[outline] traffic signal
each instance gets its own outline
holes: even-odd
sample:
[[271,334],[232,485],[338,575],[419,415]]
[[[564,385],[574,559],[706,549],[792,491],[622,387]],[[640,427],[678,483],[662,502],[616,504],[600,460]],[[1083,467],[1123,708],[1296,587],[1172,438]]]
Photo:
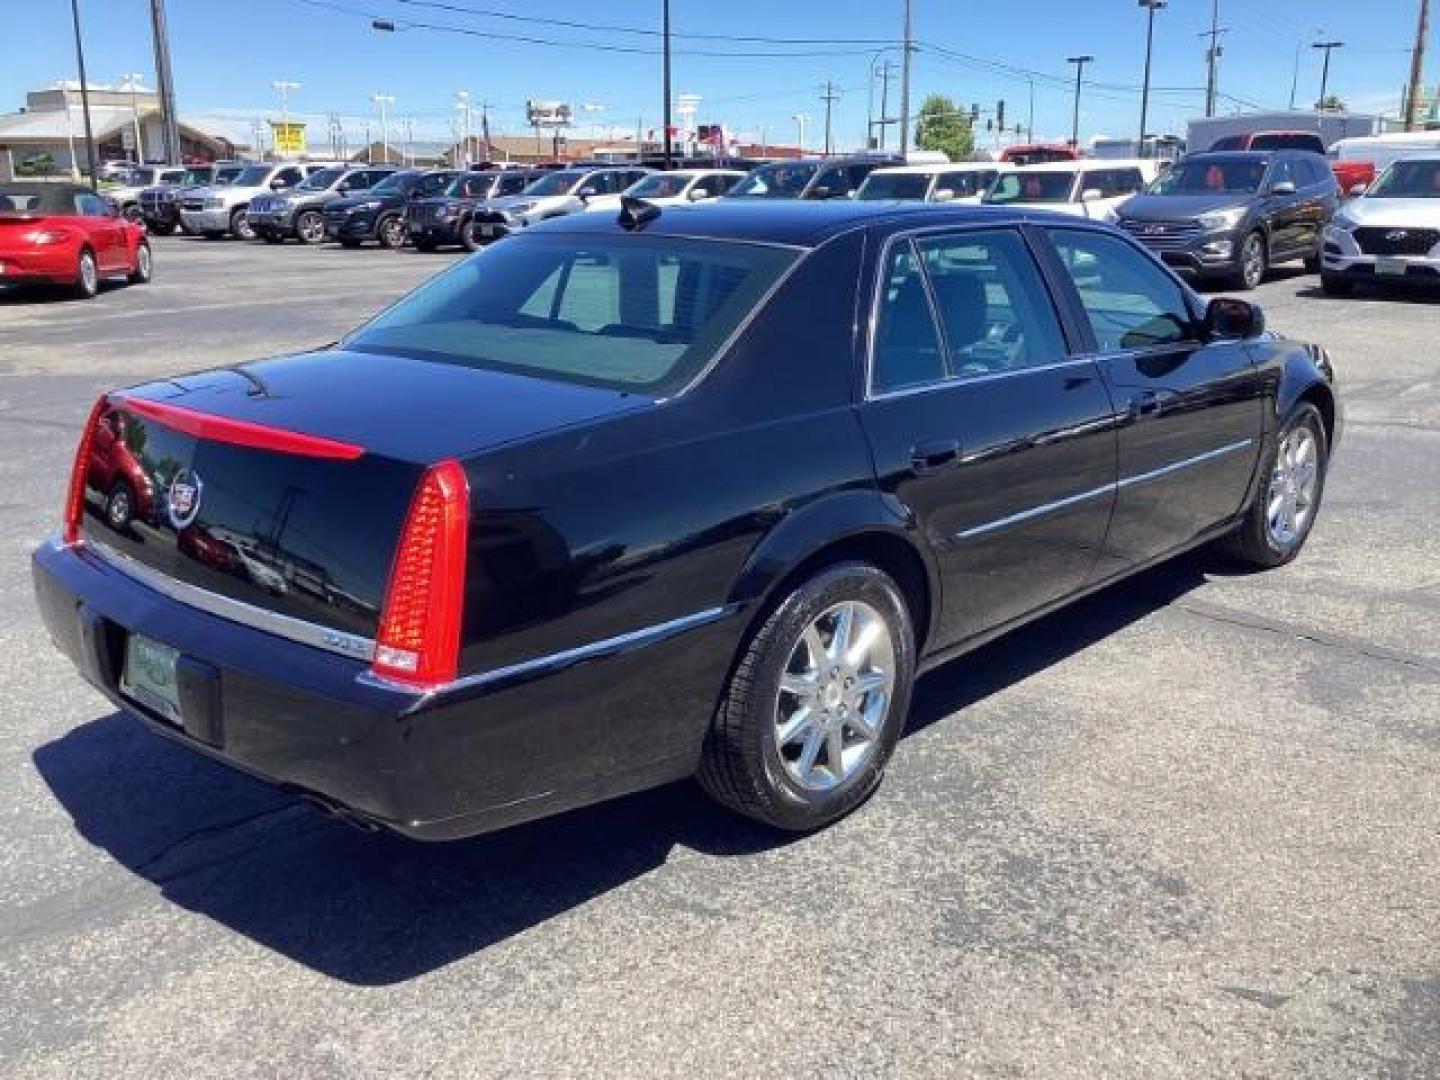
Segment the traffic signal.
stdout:
[[996,122],[997,128],[1003,131],[1005,127],[1005,103],[1004,99],[1000,99],[997,104],[996,117]]

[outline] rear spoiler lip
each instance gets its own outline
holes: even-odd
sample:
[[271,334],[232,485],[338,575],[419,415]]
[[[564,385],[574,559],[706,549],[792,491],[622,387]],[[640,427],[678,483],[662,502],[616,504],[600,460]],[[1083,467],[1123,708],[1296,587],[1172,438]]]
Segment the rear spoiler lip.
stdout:
[[209,441],[313,458],[346,461],[356,460],[366,452],[364,447],[351,443],[282,428],[201,412],[187,407],[140,397],[120,395],[114,399],[114,404],[180,432]]

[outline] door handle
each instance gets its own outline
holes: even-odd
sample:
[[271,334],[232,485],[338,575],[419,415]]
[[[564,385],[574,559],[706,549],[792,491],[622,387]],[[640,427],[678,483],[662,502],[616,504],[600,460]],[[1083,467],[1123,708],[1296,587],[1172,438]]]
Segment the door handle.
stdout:
[[918,475],[937,472],[958,465],[961,445],[960,440],[953,438],[934,438],[921,441],[912,447],[910,452],[913,471]]
[[1163,405],[1161,396],[1156,392],[1147,390],[1134,395],[1130,401],[1130,411],[1132,418],[1137,419],[1148,417],[1157,417],[1161,415]]

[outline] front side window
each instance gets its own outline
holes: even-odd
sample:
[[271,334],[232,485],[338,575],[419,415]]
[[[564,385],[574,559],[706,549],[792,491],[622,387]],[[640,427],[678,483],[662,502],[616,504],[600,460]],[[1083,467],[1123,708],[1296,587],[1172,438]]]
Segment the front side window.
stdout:
[[311,173],[298,185],[297,190],[302,191],[324,191],[337,182],[346,172],[345,167],[331,167],[321,169]]
[[1273,189],[1276,185],[1287,182],[1300,187],[1301,181],[1290,159],[1282,159],[1275,162],[1270,171],[1267,184]]
[[1072,170],[1008,173],[1001,176],[982,200],[989,204],[1026,203],[1064,203],[1070,200],[1075,175]]
[[819,167],[813,163],[796,164],[776,163],[755,168],[728,193],[735,197],[785,198],[799,198]]
[[1061,228],[1050,230],[1050,236],[1076,288],[1100,352],[1114,352],[1177,344],[1194,338],[1193,320],[1180,288],[1169,275],[1127,241],[1107,234]]
[[1052,363],[1064,358],[1066,350],[1058,318],[1033,259],[1021,236],[1013,230],[998,230],[922,240],[918,243],[943,331],[950,375],[960,377],[989,375]]
[[839,167],[832,167],[824,171],[817,179],[815,183],[807,194],[808,198],[834,198],[847,195],[853,190],[847,169]]
[[296,185],[302,179],[300,170],[292,167],[281,170],[276,176],[273,182],[275,186],[286,188]]
[[1150,186],[1148,193],[1155,195],[1199,195],[1250,194],[1259,190],[1265,175],[1265,163],[1260,159],[1237,157],[1217,157],[1180,161]]
[[641,198],[674,198],[682,195],[689,180],[686,176],[669,173],[657,173],[645,177],[631,188],[628,193],[633,196]]
[[875,200],[921,200],[926,197],[932,177],[925,173],[901,173],[879,171],[871,173],[859,190],[857,199],[866,201]]
[[524,195],[543,197],[569,195],[589,174],[573,170],[563,170],[549,173],[529,185],[524,191]]
[[534,178],[523,174],[503,174],[499,181],[497,195],[512,195],[521,193]]
[[492,246],[433,279],[346,340],[349,348],[662,397],[683,389],[714,357],[717,350],[799,255],[791,249],[735,242],[632,236],[589,238],[537,235]]
[[966,198],[981,194],[989,187],[996,174],[989,171],[958,171],[941,174],[936,183],[936,188],[951,191],[954,198]]
[[727,193],[737,181],[737,177],[720,173],[715,173],[702,177],[695,186],[708,197],[718,197]]

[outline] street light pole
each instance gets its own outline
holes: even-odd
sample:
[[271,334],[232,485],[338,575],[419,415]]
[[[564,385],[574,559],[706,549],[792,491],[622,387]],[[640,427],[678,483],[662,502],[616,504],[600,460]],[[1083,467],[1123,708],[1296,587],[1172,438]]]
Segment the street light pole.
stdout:
[[1139,156],[1143,158],[1145,154],[1145,147],[1151,75],[1154,20],[1156,11],[1167,6],[1167,0],[1138,0],[1139,6],[1147,11],[1147,27],[1139,138],[1137,145]]
[[1083,70],[1086,64],[1093,62],[1094,56],[1087,54],[1067,57],[1067,62],[1076,65],[1073,109],[1071,145],[1078,150],[1079,144],[1078,134]]
[[824,152],[827,157],[832,153],[832,105],[840,97],[837,89],[832,81],[827,81],[821,99],[825,106]]
[[92,189],[98,191],[98,178],[88,93],[88,83],[85,67],[78,0],[71,0],[72,13],[82,104],[88,172]]
[[899,149],[902,160],[907,157],[909,146],[909,127],[912,54],[914,50],[913,39],[912,0],[904,0],[903,47],[901,81],[901,105]]
[[386,106],[395,102],[393,95],[378,93],[371,95],[371,101],[379,106],[383,163],[389,164],[388,127]]
[[138,113],[137,83],[143,76],[139,73],[127,73],[122,75],[122,89],[130,90],[132,109],[132,121],[134,129],[136,144],[136,164],[141,166],[144,162],[144,155],[143,136]]
[[671,35],[670,0],[662,0],[662,11],[663,61],[662,86],[663,100],[663,152],[664,166],[667,170],[673,166],[673,153],[671,135],[672,120],[671,107]]

